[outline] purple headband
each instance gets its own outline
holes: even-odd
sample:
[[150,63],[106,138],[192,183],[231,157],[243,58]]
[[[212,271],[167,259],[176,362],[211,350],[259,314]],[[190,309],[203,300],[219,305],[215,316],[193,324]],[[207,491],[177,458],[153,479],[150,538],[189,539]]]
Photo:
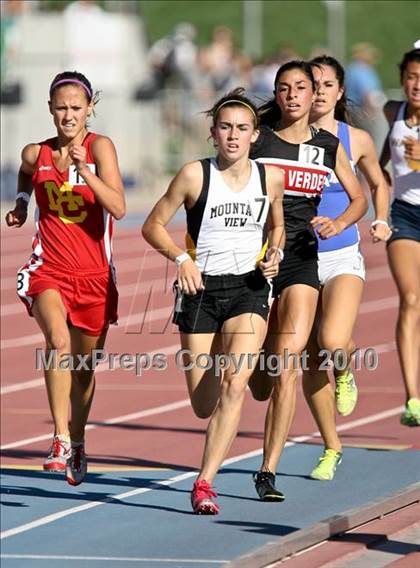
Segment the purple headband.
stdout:
[[83,87],[87,93],[90,101],[92,98],[92,93],[88,87],[81,81],[77,79],[67,78],[68,79],[63,79],[58,81],[51,86],[50,91],[50,95],[56,87],[62,84],[69,83],[74,83],[79,85]]

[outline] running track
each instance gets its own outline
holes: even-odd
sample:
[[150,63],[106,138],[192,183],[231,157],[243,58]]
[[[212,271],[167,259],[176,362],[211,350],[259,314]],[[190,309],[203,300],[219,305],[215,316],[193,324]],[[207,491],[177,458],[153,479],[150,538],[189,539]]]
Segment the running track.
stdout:
[[[126,566],[136,562],[141,566],[217,566],[277,537],[410,484],[420,478],[418,431],[400,426],[398,418],[405,397],[393,339],[398,299],[387,266],[383,245],[370,244],[365,226],[362,230],[368,277],[355,335],[360,348],[374,347],[379,357],[379,368],[373,372],[363,368],[357,375],[360,395],[358,406],[352,416],[338,421],[345,450],[343,462],[333,483],[313,482],[306,477],[320,453],[314,423],[299,392],[296,416],[291,431],[292,444],[285,452],[279,470],[285,474],[278,482],[288,497],[283,505],[263,504],[256,501],[250,475],[259,463],[265,406],[247,396],[240,431],[229,455],[229,464],[215,482],[220,495],[221,516],[212,518],[197,518],[189,513],[188,492],[201,458],[206,422],[195,418],[189,406],[183,374],[174,364],[174,355],[179,348],[177,333],[171,323],[173,267],[144,243],[138,229],[120,223],[116,231],[114,251],[120,294],[120,326],[111,328],[107,343],[107,353],[162,353],[168,357],[167,370],[144,370],[138,378],[133,371],[100,367],[88,435],[89,472],[86,482],[77,488],[71,488],[57,475],[45,475],[40,467],[50,442],[52,428],[41,371],[35,371],[35,349],[44,345],[39,330],[15,295],[15,270],[27,259],[32,231],[26,227],[19,230],[2,229],[1,369],[2,373],[2,471],[3,475],[2,566],[62,566],[64,556],[71,566]],[[175,225],[172,234],[181,243],[182,231]]]

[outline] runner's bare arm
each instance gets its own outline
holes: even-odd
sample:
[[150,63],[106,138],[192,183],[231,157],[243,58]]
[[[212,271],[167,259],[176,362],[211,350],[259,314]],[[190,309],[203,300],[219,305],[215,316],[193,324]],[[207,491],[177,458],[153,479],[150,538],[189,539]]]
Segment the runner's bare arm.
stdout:
[[376,151],[372,138],[368,133],[360,129],[352,129],[353,138],[355,142],[355,145],[359,152],[357,163],[366,179],[372,194],[375,212],[375,221],[383,221],[383,223],[376,223],[371,229],[371,235],[374,241],[386,241],[390,235],[390,228],[385,223],[387,223],[390,200],[390,190],[378,162]]
[[[388,172],[385,168],[390,160],[390,152],[389,135],[389,131],[385,139],[379,160],[380,166],[382,170],[386,180],[389,185],[392,185],[392,181],[390,176]],[[396,101],[388,101],[384,106],[383,112],[390,126],[390,128],[394,121],[398,111],[398,109],[402,102]]]
[[283,250],[285,245],[285,234],[283,210],[284,174],[279,168],[266,166],[266,176],[267,192],[269,196],[271,205],[268,218],[269,232],[268,236],[267,259],[259,264],[263,273],[266,278],[271,278],[277,274],[279,269],[279,263],[282,259],[279,249]]
[[114,145],[108,137],[103,136],[99,136],[92,142],[92,154],[98,169],[97,175],[90,170],[86,163],[86,147],[79,145],[72,146],[69,150],[70,155],[78,172],[93,192],[98,202],[116,219],[121,219],[125,214],[126,210],[123,184],[119,169],[117,156]]
[[17,195],[22,192],[28,194],[28,200],[21,198],[17,198],[15,208],[7,213],[5,219],[8,226],[13,226],[17,228],[21,227],[26,222],[27,216],[28,203],[33,191],[32,182],[32,177],[37,159],[39,154],[40,148],[40,144],[28,144],[23,148],[21,156],[21,165],[18,173],[17,190]]
[[[170,184],[166,192],[156,204],[143,225],[142,232],[144,238],[150,245],[167,258],[173,261],[186,251],[176,245],[166,228],[167,225],[178,210],[184,204],[188,207],[192,207],[197,199],[201,190],[203,182],[203,173],[201,163],[197,161],[185,165],[177,174]],[[203,287],[201,274],[192,259],[187,259],[178,267],[177,277],[180,288],[188,293],[194,293]]]

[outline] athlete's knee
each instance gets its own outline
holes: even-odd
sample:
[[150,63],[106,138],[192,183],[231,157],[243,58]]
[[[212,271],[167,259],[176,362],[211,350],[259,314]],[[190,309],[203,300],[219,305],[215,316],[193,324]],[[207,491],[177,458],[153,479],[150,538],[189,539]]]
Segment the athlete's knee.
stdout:
[[400,300],[400,307],[401,311],[411,313],[416,312],[420,312],[420,296],[414,292],[408,291],[401,295]]
[[71,345],[70,336],[68,330],[56,329],[52,329],[47,332],[45,336],[46,343],[49,350],[55,350],[61,353],[69,353],[71,349]]
[[324,331],[319,334],[319,344],[321,347],[321,349],[332,355],[334,353],[341,350],[343,351],[347,351],[350,342],[349,338],[341,337],[339,333],[327,332]]
[[286,371],[288,372],[282,371],[279,376],[274,379],[273,390],[272,395],[279,396],[282,390],[296,387],[297,371]]
[[230,377],[225,375],[221,388],[221,398],[231,400],[237,400],[244,396],[246,389],[247,385],[243,378],[237,377]]

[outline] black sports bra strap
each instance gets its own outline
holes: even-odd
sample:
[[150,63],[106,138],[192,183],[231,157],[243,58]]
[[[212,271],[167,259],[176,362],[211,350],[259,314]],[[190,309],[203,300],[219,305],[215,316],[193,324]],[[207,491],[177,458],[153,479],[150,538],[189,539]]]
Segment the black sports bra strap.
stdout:
[[255,162],[258,168],[260,176],[262,193],[263,195],[267,195],[266,180],[266,173],[264,164],[257,162]]

